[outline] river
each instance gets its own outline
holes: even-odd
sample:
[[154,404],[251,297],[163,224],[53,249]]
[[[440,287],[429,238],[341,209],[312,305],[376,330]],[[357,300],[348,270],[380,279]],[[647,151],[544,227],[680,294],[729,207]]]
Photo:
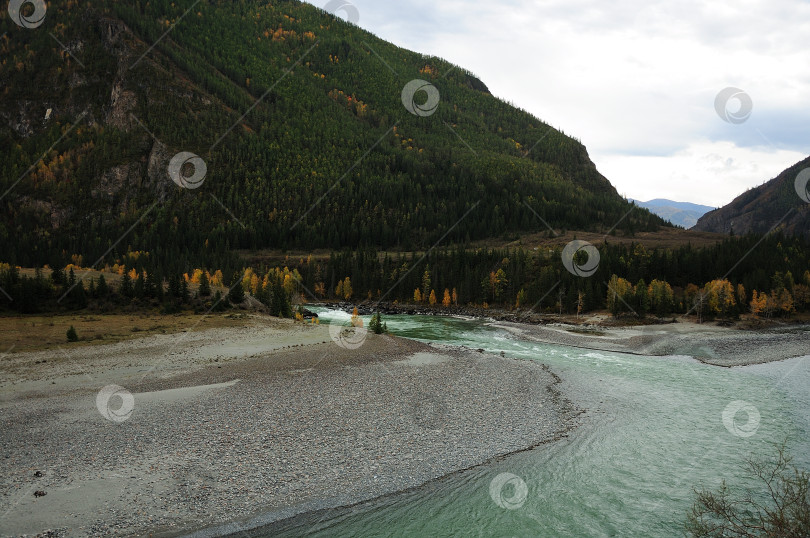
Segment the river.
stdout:
[[[563,379],[562,390],[567,397],[586,411],[579,426],[568,437],[437,480],[423,486],[352,507],[304,515],[259,536],[614,536],[683,536],[685,518],[694,498],[694,486],[717,488],[724,477],[729,484],[744,483],[743,458],[750,454],[773,454],[772,442],[786,439],[797,464],[806,468],[810,462],[810,360],[798,359],[731,369],[709,366],[685,356],[647,357],[528,342],[484,321],[432,316],[385,316],[391,334],[422,341],[472,347],[547,364]],[[316,308],[323,323],[348,319],[345,313]]]

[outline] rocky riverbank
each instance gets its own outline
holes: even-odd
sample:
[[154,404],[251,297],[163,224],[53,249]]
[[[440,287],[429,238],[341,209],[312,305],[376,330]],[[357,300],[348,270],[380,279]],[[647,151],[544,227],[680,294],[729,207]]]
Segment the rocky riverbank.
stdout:
[[754,330],[745,330],[721,327],[714,324],[702,324],[680,321],[675,323],[663,325],[613,328],[594,325],[576,326],[558,323],[540,326],[501,322],[492,323],[524,338],[539,342],[598,350],[656,356],[681,355],[690,356],[708,364],[727,367],[757,364],[801,356],[810,355],[810,327],[800,325]]
[[540,364],[371,334],[355,349],[335,344],[327,326],[305,325],[254,316],[242,327],[135,339],[124,343],[8,355],[0,364],[0,493],[0,534],[7,535],[172,535],[205,528],[218,535],[315,509],[349,504],[422,484],[437,477],[565,435],[578,411],[556,391],[557,378]]

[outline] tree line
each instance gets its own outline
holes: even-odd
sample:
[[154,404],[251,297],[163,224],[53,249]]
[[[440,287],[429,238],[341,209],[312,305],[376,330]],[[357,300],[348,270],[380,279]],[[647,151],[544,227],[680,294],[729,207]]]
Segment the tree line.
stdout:
[[261,264],[237,269],[191,268],[181,272],[167,271],[152,253],[133,251],[103,269],[121,282],[114,290],[100,277],[77,282],[73,264],[46,277],[39,270],[32,276],[21,276],[15,265],[0,266],[0,307],[22,312],[85,307],[90,299],[117,298],[112,304],[169,304],[202,307],[211,285],[226,291],[237,287],[266,305],[274,315],[292,316],[295,304],[320,301],[347,301],[369,305],[384,303],[417,304],[435,308],[467,307],[518,309],[572,314],[605,309],[617,316],[680,313],[706,318],[732,318],[748,312],[764,317],[788,316],[807,309],[810,302],[810,245],[806,238],[774,234],[765,237],[753,235],[729,238],[709,247],[647,248],[638,243],[614,244],[608,239],[598,246],[600,261],[597,271],[589,278],[578,277],[564,269],[561,247],[488,249],[457,246],[423,252],[393,253],[370,248],[330,253],[329,258],[289,257],[279,264]]
[[646,248],[639,243],[615,244],[607,240],[598,246],[600,257],[599,268],[593,276],[585,279],[569,273],[561,262],[562,249],[558,246],[528,250],[523,248],[479,249],[457,247],[420,253],[393,253],[367,249],[332,253],[325,261],[310,257],[284,261],[295,265],[309,294],[308,300],[338,300],[370,303],[393,302],[428,305],[436,308],[464,305],[521,309],[531,308],[539,312],[576,313],[606,309],[617,315],[689,313],[701,317],[732,317],[749,311],[767,317],[788,315],[808,308],[810,245],[807,239],[775,233],[766,237],[755,235],[727,238],[715,245],[701,248],[686,245],[676,248]]
[[81,278],[83,270],[69,265],[65,268],[37,268],[32,276],[22,274],[19,267],[0,262],[0,309],[25,314],[91,309],[100,313],[122,309],[158,309],[166,315],[192,309],[195,313],[216,312],[245,304],[248,291],[252,297],[263,305],[269,314],[279,317],[294,317],[292,280],[290,271],[270,270],[260,279],[250,270],[244,279],[235,274],[229,287],[223,287],[221,271],[211,272],[197,269],[190,274],[164,276],[156,271],[127,269],[122,264],[117,272],[108,267],[110,283],[104,272],[85,279]]

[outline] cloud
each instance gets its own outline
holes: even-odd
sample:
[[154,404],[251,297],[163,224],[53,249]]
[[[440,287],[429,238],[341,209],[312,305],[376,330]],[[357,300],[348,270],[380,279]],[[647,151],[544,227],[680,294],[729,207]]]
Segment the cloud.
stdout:
[[619,192],[628,197],[644,201],[655,198],[663,198],[696,203],[717,207],[724,205],[749,188],[760,184],[775,177],[785,169],[807,156],[802,153],[786,150],[755,149],[737,146],[733,142],[701,140],[690,144],[685,148],[670,155],[659,156],[649,155],[603,154],[596,156],[603,174],[610,178],[619,178],[613,182]]
[[[759,174],[769,169],[775,155],[798,157],[786,167],[810,153],[810,75],[802,69],[810,63],[810,52],[805,36],[810,35],[810,3],[794,0],[745,0],[706,3],[696,0],[677,2],[630,0],[608,3],[601,0],[505,0],[496,3],[470,0],[388,2],[352,0],[360,11],[360,25],[397,45],[450,60],[477,74],[496,96],[511,102],[584,142],[600,170],[631,197],[642,198],[648,187],[645,158],[672,159],[672,168],[679,168],[686,154],[708,144],[728,142],[737,160],[763,163],[740,170],[734,181],[716,180],[720,187],[708,202],[714,206],[769,178]],[[714,110],[715,95],[728,85],[740,88],[750,95],[754,105],[750,119],[741,125],[726,124]],[[700,174],[708,181],[719,171],[705,160]],[[638,166],[614,167],[617,158],[626,164],[640,158]]]

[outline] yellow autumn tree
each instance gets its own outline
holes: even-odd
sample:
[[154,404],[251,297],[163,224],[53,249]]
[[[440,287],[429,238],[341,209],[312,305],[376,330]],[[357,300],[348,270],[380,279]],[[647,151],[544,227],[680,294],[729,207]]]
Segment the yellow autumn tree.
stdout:
[[738,305],[742,308],[747,302],[747,296],[746,291],[743,284],[738,284],[736,292],[736,300]]
[[[291,273],[287,272],[287,268],[285,266],[285,271],[282,283],[282,287],[287,294],[292,294],[293,290],[295,289],[296,281]],[[344,294],[345,292],[345,282],[344,284]]]
[[357,327],[363,327],[363,323],[362,318],[360,318],[357,307],[354,307],[351,319],[351,322],[352,326]]
[[437,300],[436,293],[435,295],[435,290],[431,290],[429,297],[429,304],[432,306],[436,304]]
[[336,298],[341,299],[343,295],[343,281],[338,281],[338,282],[335,289],[335,294]]
[[421,293],[419,289],[420,288],[416,288],[414,292],[413,299],[414,297],[414,302],[419,303],[421,303],[422,299]]
[[629,281],[614,274],[609,281],[606,300],[608,310],[615,316],[621,313],[629,310],[629,305],[633,300],[632,296],[634,288]]
[[350,299],[353,293],[353,291],[350,279],[348,276],[344,278],[343,285],[343,296],[346,300]]
[[721,280],[714,280],[705,285],[703,292],[706,302],[706,307],[709,313],[726,317],[730,315],[734,306],[736,305],[735,298],[735,293],[732,285],[727,279]]
[[515,307],[520,308],[522,304],[524,304],[526,300],[526,293],[524,289],[521,289],[517,294]]
[[651,308],[658,316],[662,316],[672,311],[674,303],[674,293],[670,284],[665,281],[655,279],[649,284],[648,293],[650,298]]
[[764,313],[767,303],[768,295],[764,293],[760,295],[757,290],[753,290],[752,295],[752,299],[750,302],[750,309],[752,314],[759,316]]
[[[252,268],[247,268],[244,273],[242,280],[242,286],[243,290],[250,291],[251,289],[251,277],[256,275],[255,274]],[[252,292],[255,293],[255,291]]]
[[452,293],[452,300],[453,304],[457,306],[458,304],[458,296],[456,288],[453,288]]
[[789,318],[791,314],[795,312],[793,297],[788,289],[781,289],[776,296],[775,305],[781,314]]
[[793,295],[796,308],[800,310],[804,310],[810,303],[810,286],[802,284],[796,284],[794,287]]
[[451,297],[449,289],[445,288],[443,297],[442,304],[445,307],[449,307],[451,304]]

